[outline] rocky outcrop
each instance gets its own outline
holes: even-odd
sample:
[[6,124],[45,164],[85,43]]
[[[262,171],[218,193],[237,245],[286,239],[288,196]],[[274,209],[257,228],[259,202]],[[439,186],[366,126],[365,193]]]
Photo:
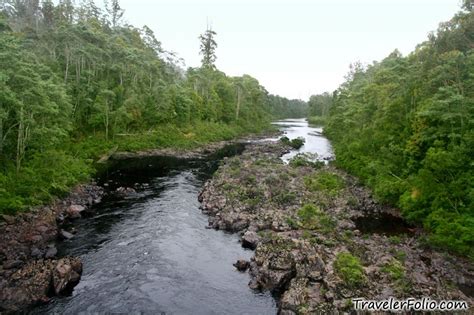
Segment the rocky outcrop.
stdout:
[[51,296],[65,294],[79,282],[82,271],[82,264],[78,258],[65,257],[58,260],[36,260],[29,262],[12,273],[8,280],[1,279],[0,302],[0,311],[19,311],[27,305],[32,305],[40,303],[47,302]]
[[[379,300],[393,296],[399,298],[428,296],[434,299],[464,300],[473,305],[473,298],[465,288],[474,285],[474,267],[471,261],[429,249],[422,240],[426,237],[422,229],[409,226],[401,219],[397,209],[378,204],[372,197],[370,191],[358,184],[356,179],[331,166],[319,168],[285,165],[279,158],[288,148],[279,143],[261,143],[248,146],[242,155],[226,159],[212,179],[205,184],[200,196],[203,211],[209,215],[209,225],[213,228],[241,233],[242,246],[255,249],[255,254],[247,266],[251,277],[250,287],[257,290],[270,290],[279,297],[279,313],[284,314],[307,314],[352,311],[351,298],[358,297]],[[346,269],[340,267],[341,256],[353,259]]]
[[33,209],[27,213],[22,213],[15,216],[3,216],[3,221],[0,221],[0,311],[15,311],[36,303],[47,301],[48,297],[62,293],[72,288],[79,280],[82,268],[79,258],[56,258],[58,252],[54,244],[58,238],[67,239],[73,238],[73,234],[60,228],[60,224],[69,221],[79,218],[94,204],[99,202],[104,194],[103,189],[94,184],[76,186],[68,196],[49,205]]

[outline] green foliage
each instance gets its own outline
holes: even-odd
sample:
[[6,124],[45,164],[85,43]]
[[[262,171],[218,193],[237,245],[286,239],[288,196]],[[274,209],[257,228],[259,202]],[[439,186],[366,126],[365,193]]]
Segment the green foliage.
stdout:
[[0,174],[0,208],[2,213],[13,213],[19,210],[23,210],[30,205],[37,205],[49,201],[55,196],[61,195],[65,193],[75,184],[88,178],[93,171],[90,164],[86,161],[72,156],[63,151],[47,151],[34,154],[25,164],[18,173],[11,171],[4,174]]
[[299,118],[306,117],[308,112],[308,104],[301,100],[294,99],[290,100],[283,97],[278,96],[269,94],[268,98],[270,105],[271,103],[270,112],[272,116],[279,119],[284,118]]
[[411,289],[411,284],[410,280],[406,276],[406,271],[403,263],[396,259],[392,259],[392,260],[386,263],[381,269],[381,271],[387,273],[391,280],[394,282],[396,291],[403,294],[403,293],[408,294]]
[[350,254],[351,253],[341,252],[336,255],[336,259],[334,263],[334,268],[337,273],[345,282],[347,286],[352,287],[357,287],[365,283],[366,279],[363,268],[358,258]]
[[381,269],[381,271],[387,273],[393,281],[394,280],[399,280],[405,277],[405,269],[401,262],[395,259],[392,259],[391,261],[384,265]]
[[[310,117],[314,117],[323,120],[329,113],[329,111],[333,103],[333,99],[331,95],[327,92],[319,95],[312,95],[309,100],[308,103],[308,109],[309,107],[308,113]],[[309,118],[308,120],[311,124],[312,123]]]
[[304,180],[305,185],[309,190],[314,192],[321,191],[333,196],[337,195],[341,189],[343,189],[345,185],[343,179],[336,174],[328,171],[321,171],[305,177]]
[[192,148],[212,141],[227,140],[243,134],[268,129],[272,115],[305,115],[306,103],[270,95],[252,76],[229,77],[215,67],[215,33],[209,29],[201,36],[203,67],[184,70],[173,54],[164,50],[149,27],[137,28],[122,22],[124,13],[117,0],[112,0],[103,10],[90,1],[83,1],[76,5],[70,1],[56,3],[49,1],[10,1],[0,14],[0,212],[12,212],[49,200],[52,196],[61,194],[73,184],[86,179],[93,173],[92,160],[113,149],[130,151],[161,147]]
[[397,50],[380,62],[364,67],[359,64],[353,65],[347,79],[334,94],[325,132],[332,141],[337,159],[336,163],[359,177],[372,188],[377,198],[400,207],[405,218],[412,222],[423,224],[430,232],[429,239],[432,245],[474,257],[474,165],[472,161],[474,154],[474,51],[474,12],[466,8],[465,12],[458,13],[452,20],[442,24],[436,34],[430,35],[429,40],[419,45],[416,51],[404,58]]
[[325,117],[317,116],[311,116],[307,118],[308,124],[311,125],[317,126],[321,126],[325,125],[326,122],[326,118]]
[[304,144],[305,143],[305,139],[301,137],[300,137],[293,139],[290,140],[288,137],[284,136],[280,138],[280,142],[282,142],[282,143],[292,147],[292,148],[297,149],[301,148]]
[[318,230],[324,233],[329,233],[333,231],[336,225],[336,223],[331,217],[321,210],[316,206],[312,204],[306,204],[298,210],[297,214],[302,227],[308,229]]
[[300,153],[295,156],[289,161],[289,165],[293,167],[301,167],[305,166],[314,168],[315,169],[319,169],[321,168],[326,164],[322,161],[320,161],[316,160],[316,156],[312,154],[308,153]]

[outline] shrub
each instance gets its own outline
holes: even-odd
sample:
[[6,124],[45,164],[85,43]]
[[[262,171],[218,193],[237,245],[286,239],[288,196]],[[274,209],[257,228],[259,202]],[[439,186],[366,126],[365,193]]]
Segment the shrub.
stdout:
[[316,206],[312,204],[307,204],[300,208],[297,214],[300,220],[301,226],[305,228],[319,230],[325,233],[330,233],[335,228],[336,224],[334,220],[324,212],[322,211]]
[[405,277],[405,269],[401,262],[395,259],[392,259],[391,261],[383,266],[381,270],[389,275],[392,280],[399,280]]
[[326,164],[322,161],[320,161],[316,160],[317,155],[316,154],[306,153],[300,153],[295,156],[289,161],[289,165],[293,167],[299,167],[306,166],[311,167],[315,169],[320,169]]
[[326,120],[326,118],[321,116],[312,116],[307,118],[308,124],[316,126],[323,126],[325,124]]
[[334,267],[338,275],[345,281],[346,285],[352,287],[356,287],[361,285],[365,283],[366,279],[363,268],[361,264],[359,259],[351,254],[342,252],[337,254],[336,259],[334,263]]
[[320,172],[304,178],[304,182],[306,187],[311,191],[323,191],[328,193],[333,196],[337,194],[344,186],[344,181],[336,174],[325,171],[324,172]]
[[300,148],[304,145],[305,141],[305,139],[301,137],[300,137],[290,140],[288,137],[284,136],[280,138],[280,142],[282,142],[282,143],[290,146],[295,149],[299,149]]

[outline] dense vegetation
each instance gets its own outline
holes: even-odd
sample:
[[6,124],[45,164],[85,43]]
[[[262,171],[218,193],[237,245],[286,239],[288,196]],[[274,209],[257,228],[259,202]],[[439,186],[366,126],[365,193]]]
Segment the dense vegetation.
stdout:
[[206,142],[232,138],[245,132],[257,132],[269,127],[271,116],[305,116],[305,103],[270,95],[252,76],[230,77],[215,68],[216,33],[209,29],[200,36],[202,60],[202,66],[185,71],[179,67],[179,60],[163,48],[149,27],[138,28],[123,23],[122,17],[124,13],[117,0],[107,2],[105,11],[96,6],[93,0],[86,0],[77,5],[75,1],[1,0],[0,5],[0,212],[12,212],[47,201],[53,196],[64,192],[79,181],[89,178],[93,171],[93,160],[110,149],[134,150],[162,146],[192,147]]
[[407,219],[413,222],[422,223],[431,232],[429,239],[432,244],[474,257],[474,88],[474,14],[467,0],[464,9],[448,22],[442,23],[436,33],[432,33],[427,41],[419,45],[414,52],[405,57],[396,50],[383,60],[364,67],[358,64],[353,67],[346,82],[335,92],[325,132],[333,142],[338,164],[358,176],[373,189],[377,197],[382,201],[398,205]]
[[333,96],[326,92],[325,93],[311,96],[307,104],[308,106],[308,122],[313,125],[324,125],[329,114],[333,101]]

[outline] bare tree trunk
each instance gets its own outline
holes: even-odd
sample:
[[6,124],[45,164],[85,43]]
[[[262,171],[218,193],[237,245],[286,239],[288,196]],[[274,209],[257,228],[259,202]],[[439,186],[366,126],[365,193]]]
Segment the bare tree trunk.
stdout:
[[69,51],[67,47],[66,48],[65,52],[66,58],[66,66],[65,71],[64,82],[67,83],[69,67]]
[[109,110],[108,101],[106,98],[105,103],[106,107],[105,114],[105,133],[106,141],[108,141],[109,137]]
[[237,89],[237,97],[236,114],[236,120],[240,119],[239,118],[240,109],[242,96],[242,90],[240,86],[238,86]]

